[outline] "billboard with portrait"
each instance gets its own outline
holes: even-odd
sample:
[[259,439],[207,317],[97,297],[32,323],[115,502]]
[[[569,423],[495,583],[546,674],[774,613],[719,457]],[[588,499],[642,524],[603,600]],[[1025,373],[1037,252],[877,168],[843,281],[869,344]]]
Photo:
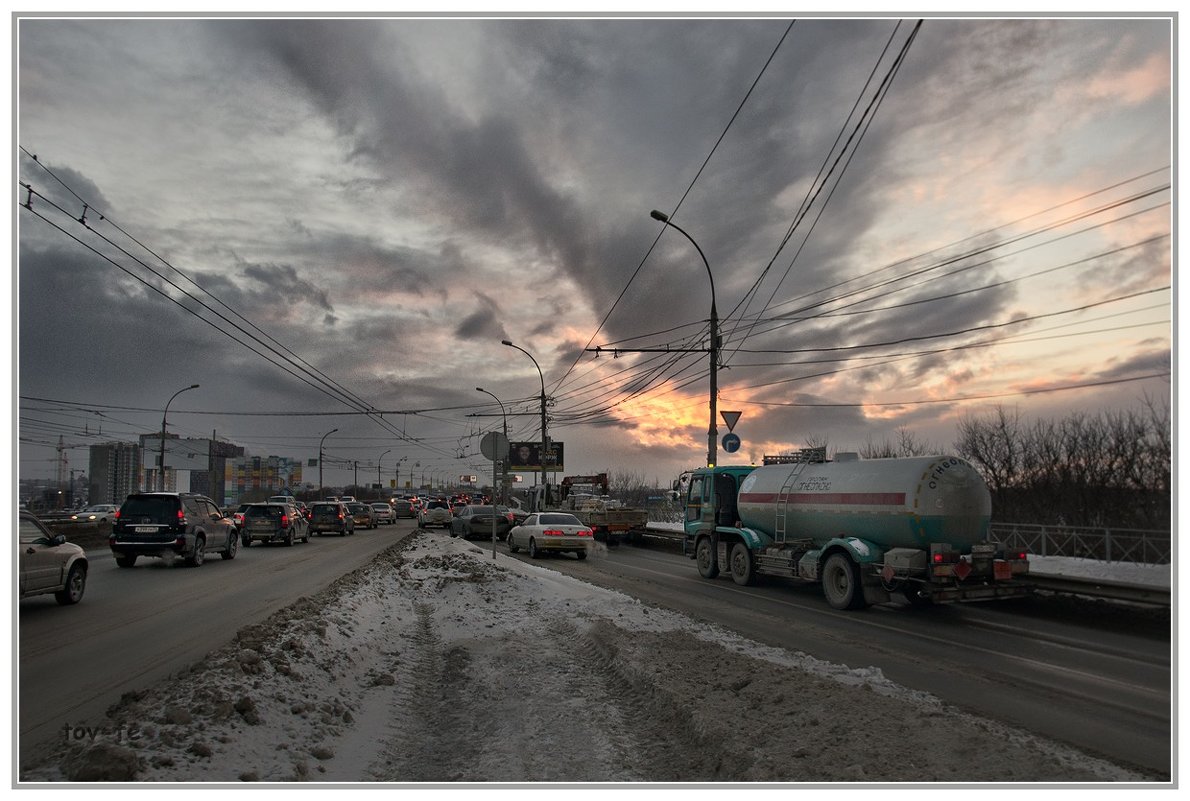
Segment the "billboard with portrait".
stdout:
[[510,449],[508,463],[510,472],[555,472],[564,470],[564,443],[551,440],[549,454],[542,454],[541,442],[509,442]]

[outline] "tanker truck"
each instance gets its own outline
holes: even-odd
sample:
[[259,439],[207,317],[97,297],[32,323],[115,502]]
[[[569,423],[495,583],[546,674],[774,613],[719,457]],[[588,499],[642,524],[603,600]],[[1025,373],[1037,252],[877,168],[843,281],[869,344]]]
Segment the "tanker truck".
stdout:
[[991,508],[990,494],[983,479],[968,462],[953,456],[871,459],[840,453],[834,461],[804,462],[759,466],[719,466],[686,473],[683,554],[695,561],[700,574],[709,580],[727,572],[738,585],[751,585],[760,576],[775,576],[822,584],[827,602],[836,609],[860,609],[890,600],[898,592],[914,605],[1019,597],[1029,593],[1027,553],[1010,551],[988,540]]

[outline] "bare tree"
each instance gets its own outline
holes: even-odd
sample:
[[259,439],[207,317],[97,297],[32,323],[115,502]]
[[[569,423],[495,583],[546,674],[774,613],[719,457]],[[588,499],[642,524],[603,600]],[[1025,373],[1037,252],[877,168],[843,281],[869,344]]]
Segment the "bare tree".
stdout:
[[1030,426],[1023,425],[1018,414],[999,409],[983,418],[967,417],[961,421],[956,450],[980,469],[993,495],[993,514],[998,520],[1078,525],[1165,528],[1171,523],[1170,485],[1171,461],[1168,408],[1150,401],[1146,413],[1136,410],[1117,412],[1104,411],[1093,416],[1078,411],[1059,421],[1039,421]]

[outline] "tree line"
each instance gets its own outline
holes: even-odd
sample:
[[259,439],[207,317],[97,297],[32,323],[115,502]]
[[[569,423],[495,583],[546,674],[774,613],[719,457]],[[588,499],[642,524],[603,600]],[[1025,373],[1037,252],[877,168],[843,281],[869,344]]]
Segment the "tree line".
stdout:
[[[1169,400],[1159,401],[1146,397],[1143,406],[1125,411],[1076,412],[1059,419],[1024,420],[1019,412],[999,407],[984,415],[964,417],[959,423],[955,451],[982,472],[992,495],[995,522],[1170,530],[1172,444]],[[939,449],[916,438],[911,431],[900,429],[897,440],[869,441],[860,454],[865,458],[938,454]]]

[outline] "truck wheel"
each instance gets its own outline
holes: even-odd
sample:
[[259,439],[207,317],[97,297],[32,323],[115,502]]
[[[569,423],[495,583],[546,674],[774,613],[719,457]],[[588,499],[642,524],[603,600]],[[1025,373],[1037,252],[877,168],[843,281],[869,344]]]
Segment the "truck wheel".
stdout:
[[827,559],[822,572],[822,582],[826,599],[833,608],[844,610],[862,609],[867,605],[864,598],[857,567],[849,557],[842,553],[834,553]]
[[696,565],[701,576],[708,579],[718,578],[719,572],[714,546],[710,537],[703,537],[698,542],[696,549]]
[[755,575],[754,562],[751,552],[745,544],[741,542],[734,545],[731,551],[730,560],[731,574],[734,582],[742,586],[749,586],[755,583]]

